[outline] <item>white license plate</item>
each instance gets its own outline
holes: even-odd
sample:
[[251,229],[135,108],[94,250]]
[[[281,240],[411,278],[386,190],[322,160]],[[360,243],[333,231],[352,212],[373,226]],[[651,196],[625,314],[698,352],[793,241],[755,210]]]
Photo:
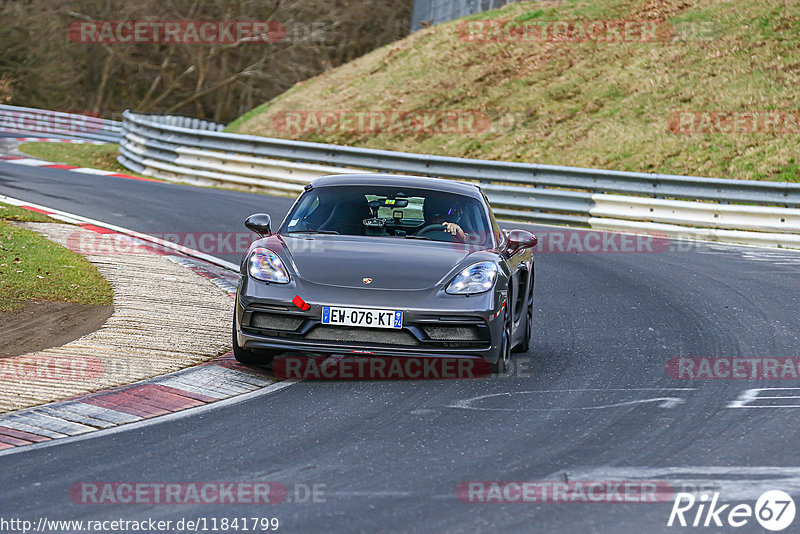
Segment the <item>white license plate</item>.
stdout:
[[398,329],[402,328],[403,322],[403,311],[393,311],[369,309],[337,307],[322,307],[322,324],[331,325],[352,326],[370,328],[391,328]]

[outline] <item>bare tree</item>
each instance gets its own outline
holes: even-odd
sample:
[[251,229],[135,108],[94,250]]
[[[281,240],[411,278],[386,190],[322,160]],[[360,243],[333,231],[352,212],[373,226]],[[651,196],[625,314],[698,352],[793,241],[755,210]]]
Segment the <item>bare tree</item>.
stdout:
[[[0,77],[12,90],[15,104],[75,111],[92,111],[108,117],[126,108],[144,111],[179,113],[227,122],[302,81],[408,34],[412,0],[136,0],[75,0],[56,3],[46,0],[23,0],[14,2],[0,2],[0,19],[15,23],[0,25]],[[254,21],[271,23],[274,33],[246,36],[233,41],[193,43],[135,42],[85,43],[67,33],[72,23],[104,21]]]

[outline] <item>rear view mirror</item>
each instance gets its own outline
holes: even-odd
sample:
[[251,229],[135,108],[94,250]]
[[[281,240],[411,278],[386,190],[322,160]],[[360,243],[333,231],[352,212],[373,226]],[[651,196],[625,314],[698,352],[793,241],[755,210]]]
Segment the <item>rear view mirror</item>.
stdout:
[[271,219],[268,214],[260,213],[258,214],[253,214],[246,219],[244,224],[249,229],[262,237],[271,233]]
[[408,199],[392,199],[388,198],[383,201],[382,206],[389,208],[403,208],[407,207],[409,203]]

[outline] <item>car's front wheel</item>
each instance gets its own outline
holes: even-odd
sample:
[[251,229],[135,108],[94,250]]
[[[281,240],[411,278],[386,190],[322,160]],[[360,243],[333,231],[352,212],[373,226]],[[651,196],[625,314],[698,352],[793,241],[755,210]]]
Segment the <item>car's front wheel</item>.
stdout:
[[510,317],[505,317],[504,326],[500,346],[499,356],[496,362],[492,364],[492,373],[497,374],[501,374],[505,373],[510,361],[511,355],[511,324]]
[[232,332],[232,339],[233,353],[236,360],[241,363],[249,365],[267,365],[271,363],[274,357],[274,353],[257,352],[242,348],[238,344],[236,332],[236,320],[234,317]]
[[533,297],[533,287],[532,285],[527,301],[527,305],[524,328],[524,335],[521,341],[512,351],[516,353],[525,353],[529,351],[530,347],[530,341],[532,336],[533,324],[532,326],[533,318],[533,308],[534,304]]

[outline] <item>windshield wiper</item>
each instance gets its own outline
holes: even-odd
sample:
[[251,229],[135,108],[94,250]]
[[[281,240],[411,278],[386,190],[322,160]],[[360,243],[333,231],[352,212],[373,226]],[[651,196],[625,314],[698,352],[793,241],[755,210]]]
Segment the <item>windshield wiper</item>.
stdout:
[[410,239],[430,240],[433,240],[430,238],[425,236],[411,235],[406,235],[405,238]]
[[304,230],[300,231],[289,231],[288,234],[323,234],[336,235],[340,235],[339,232],[327,230]]

